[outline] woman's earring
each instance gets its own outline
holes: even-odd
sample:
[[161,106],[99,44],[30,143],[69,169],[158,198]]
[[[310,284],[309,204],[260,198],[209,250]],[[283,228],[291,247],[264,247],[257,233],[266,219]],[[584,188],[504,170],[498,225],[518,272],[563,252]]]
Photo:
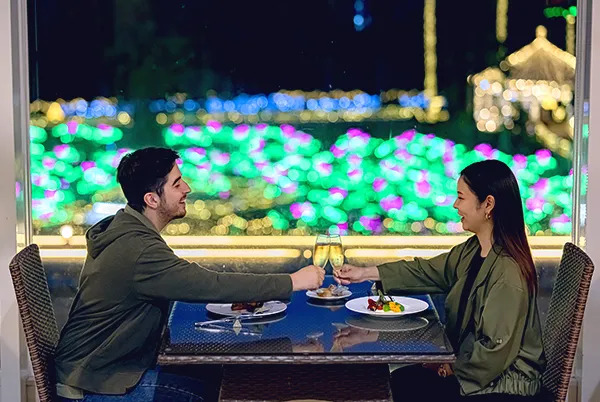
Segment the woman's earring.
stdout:
[[487,212],[485,216],[488,221],[490,218],[490,214],[488,213]]

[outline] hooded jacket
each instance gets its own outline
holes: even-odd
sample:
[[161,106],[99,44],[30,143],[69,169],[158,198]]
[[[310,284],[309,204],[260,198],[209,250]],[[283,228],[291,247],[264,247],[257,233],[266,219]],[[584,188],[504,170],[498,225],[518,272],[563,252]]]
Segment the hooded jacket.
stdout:
[[484,261],[471,289],[463,318],[458,316],[459,305],[471,260],[480,250],[478,238],[474,236],[465,242],[454,247],[448,252],[429,259],[416,258],[412,261],[401,261],[380,265],[378,269],[385,292],[420,293],[447,293],[446,304],[446,331],[451,340],[460,341],[457,353],[457,360],[453,367],[463,395],[474,395],[495,393],[531,396],[541,392],[541,374],[545,367],[545,360],[540,321],[537,308],[536,291],[530,292],[517,264],[500,246],[493,246]]
[[166,321],[170,302],[176,300],[191,302],[265,301],[275,299],[290,299],[292,290],[291,277],[286,274],[259,274],[215,272],[177,257],[152,224],[144,215],[128,206],[116,214],[97,223],[86,234],[88,254],[81,273],[78,291],[72,304],[67,322],[62,330],[55,356],[56,377],[59,384],[93,393],[106,394],[124,394],[138,383],[145,370],[154,366],[162,330]]

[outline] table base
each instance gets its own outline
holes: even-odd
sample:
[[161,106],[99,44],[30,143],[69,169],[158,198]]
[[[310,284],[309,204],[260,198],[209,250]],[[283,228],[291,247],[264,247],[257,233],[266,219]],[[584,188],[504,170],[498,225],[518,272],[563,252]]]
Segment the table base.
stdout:
[[389,379],[389,368],[387,364],[374,364],[284,365],[249,365],[226,365],[224,369],[220,396],[220,400],[229,402],[236,401],[244,402],[257,401],[302,401],[314,400],[323,401],[392,401]]

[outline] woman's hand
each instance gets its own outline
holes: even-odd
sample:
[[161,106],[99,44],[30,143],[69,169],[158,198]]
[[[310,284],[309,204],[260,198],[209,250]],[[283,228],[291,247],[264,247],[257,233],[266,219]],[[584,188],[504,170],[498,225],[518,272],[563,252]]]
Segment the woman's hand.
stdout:
[[298,353],[323,353],[325,350],[323,344],[319,340],[315,340],[309,339],[309,340],[297,344],[293,344],[292,347],[293,352]]
[[422,365],[422,366],[427,369],[431,370],[438,374],[439,376],[444,378],[450,376],[454,375],[453,369],[451,365],[446,363],[442,364],[438,364],[426,363]]
[[354,328],[355,327],[346,327],[339,330],[334,336],[334,341],[342,350],[359,344],[365,343],[376,342],[379,337],[379,331],[372,331]]
[[376,266],[368,267],[360,267],[348,264],[344,264],[340,270],[334,270],[334,278],[336,282],[343,285],[347,285],[353,283],[359,283],[368,280],[373,280],[375,281],[379,280],[379,274],[378,270]]

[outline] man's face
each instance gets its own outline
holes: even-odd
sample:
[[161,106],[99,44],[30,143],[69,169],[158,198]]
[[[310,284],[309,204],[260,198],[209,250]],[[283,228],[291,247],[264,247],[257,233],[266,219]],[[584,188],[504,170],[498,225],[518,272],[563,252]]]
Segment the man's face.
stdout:
[[167,176],[167,180],[163,187],[163,192],[160,198],[160,202],[157,210],[160,215],[164,217],[166,221],[171,221],[175,219],[182,218],[186,215],[186,196],[191,190],[188,184],[183,179],[177,164],[176,163]]

